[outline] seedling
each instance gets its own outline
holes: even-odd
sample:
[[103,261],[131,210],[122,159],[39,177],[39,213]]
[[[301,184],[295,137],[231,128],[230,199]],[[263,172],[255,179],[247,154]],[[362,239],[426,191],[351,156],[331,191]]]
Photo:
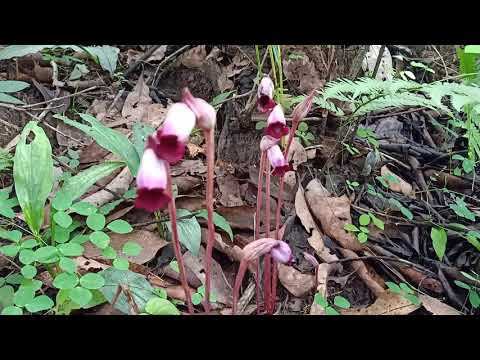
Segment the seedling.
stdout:
[[309,127],[308,126],[305,122],[301,122],[298,127],[298,129],[295,133],[297,137],[297,141],[301,139],[301,142],[303,142],[305,146],[309,146],[313,143],[311,143],[315,138],[315,136],[309,131]]
[[398,284],[397,284],[393,282],[384,282],[393,293],[401,295],[404,298],[409,301],[413,304],[418,306],[422,303],[421,302],[417,295],[415,295],[415,293],[413,289],[407,284],[402,282]]
[[[461,281],[455,279],[454,283],[458,286],[468,291],[468,297],[470,304],[474,309],[478,309],[480,306],[480,299],[479,290],[477,286],[472,286]],[[480,283],[480,276],[474,272],[473,275],[463,272],[462,273],[463,275],[476,283]]]
[[360,184],[356,181],[350,182],[352,181],[346,180],[347,187],[352,191],[354,191]]
[[361,138],[366,140],[374,149],[378,149],[379,143],[373,130],[369,128],[365,128],[359,127],[357,130],[356,135]]
[[371,222],[379,229],[384,230],[384,222],[378,218],[370,212],[366,214],[362,214],[359,218],[359,227],[348,223],[344,225],[344,230],[351,232],[356,234],[357,240],[361,243],[365,243],[368,239],[369,231],[367,227]]
[[345,298],[341,296],[335,296],[333,302],[333,304],[329,303],[327,299],[319,293],[316,293],[314,297],[314,302],[318,305],[324,308],[324,311],[326,315],[340,315],[340,314],[337,310],[338,308],[343,309],[349,309],[351,306],[350,302]]

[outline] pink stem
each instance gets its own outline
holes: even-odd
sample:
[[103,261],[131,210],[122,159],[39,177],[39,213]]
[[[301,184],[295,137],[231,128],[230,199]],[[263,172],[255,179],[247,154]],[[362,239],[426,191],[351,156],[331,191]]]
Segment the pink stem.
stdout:
[[[282,175],[280,178],[280,183],[279,194],[276,211],[275,220],[275,234],[274,238],[278,240],[283,240],[279,238],[280,220],[280,214],[283,200],[284,182],[284,178]],[[272,264],[273,269],[272,274],[272,303],[271,305],[272,313],[275,312],[276,296],[278,280],[278,270],[277,265],[274,260]]]
[[[232,316],[233,315],[235,315],[239,292],[245,273],[248,267],[248,262],[243,260],[242,260],[240,264],[238,272],[235,281],[233,293]],[[257,277],[258,279],[258,275],[257,273]]]
[[[270,307],[271,299],[270,301],[271,293],[271,255],[266,253],[264,260],[264,297],[265,309],[268,315],[270,312]],[[265,208],[265,235],[268,239],[270,236],[270,202],[271,192],[270,173],[271,167],[269,162],[265,160],[266,180],[266,185]]]
[[191,314],[195,311],[194,310],[191,300],[191,296],[189,288],[182,256],[180,243],[177,228],[176,208],[175,204],[175,200],[173,196],[172,181],[170,169],[170,165],[167,163],[167,190],[171,197],[172,198],[168,206],[170,218],[174,252],[179,266],[180,276],[181,283],[184,290],[188,308],[188,312]]
[[[255,224],[255,229],[254,240],[258,240],[259,236],[260,229],[261,209],[263,190],[263,175],[265,166],[266,158],[266,152],[262,151],[260,159],[258,179],[257,186],[257,202]],[[256,296],[257,310],[257,314],[261,312],[260,293],[260,278],[259,280],[260,272],[260,261],[258,258],[256,261],[256,267],[257,275],[255,279],[256,281]]]
[[294,137],[297,129],[298,128],[299,120],[298,118],[293,118],[292,121],[292,127],[289,134],[289,138],[287,144],[284,154],[286,160],[287,159],[288,161],[288,153]]
[[206,199],[208,230],[208,236],[205,260],[205,271],[206,269],[204,307],[206,312],[210,312],[210,300],[211,278],[211,274],[212,254],[215,236],[215,232],[213,218],[213,212],[214,182],[213,178],[214,174],[214,160],[215,156],[214,147],[215,147],[214,140],[214,133],[213,129],[203,131],[206,142],[207,158],[207,176]]

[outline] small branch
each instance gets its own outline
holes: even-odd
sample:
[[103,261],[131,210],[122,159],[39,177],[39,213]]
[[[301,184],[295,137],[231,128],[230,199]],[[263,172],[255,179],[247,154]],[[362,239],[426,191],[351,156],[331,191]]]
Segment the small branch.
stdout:
[[373,71],[372,78],[375,79],[381,62],[385,49],[386,45],[381,45],[376,62],[375,67]]

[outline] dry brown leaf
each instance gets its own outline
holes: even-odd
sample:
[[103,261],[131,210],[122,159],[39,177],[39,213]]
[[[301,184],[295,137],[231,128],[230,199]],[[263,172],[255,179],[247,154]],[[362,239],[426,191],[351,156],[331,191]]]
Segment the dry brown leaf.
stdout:
[[201,196],[191,195],[187,195],[183,196],[180,196],[176,198],[176,204],[177,208],[181,209],[185,209],[191,212],[194,212],[206,208],[205,201],[205,197]]
[[125,101],[122,111],[122,117],[130,124],[135,122],[142,121],[148,116],[148,107],[152,104],[152,100],[149,94],[149,89],[144,80],[143,73],[139,78],[136,85],[133,90],[133,91],[129,93]]
[[196,69],[201,68],[205,60],[207,55],[206,53],[206,49],[205,45],[201,45],[193,48],[180,55],[178,61],[183,65],[188,68],[192,69]]
[[226,218],[230,225],[234,229],[243,229],[254,230],[254,217],[256,210],[254,207],[243,205],[244,206],[232,207],[218,207],[217,212],[221,215]]
[[201,178],[186,175],[184,176],[177,176],[172,179],[172,183],[176,185],[177,185],[179,195],[180,194],[186,194],[196,187],[202,184],[203,182]]
[[421,294],[420,293],[419,297],[422,303],[422,306],[428,311],[434,315],[461,315],[463,314],[452,307],[444,303],[437,299],[427,295]]
[[92,142],[91,144],[83,148],[82,148],[79,160],[81,164],[92,163],[97,162],[100,160],[104,159],[109,153],[110,152],[99,145],[95,142]]
[[171,173],[173,177],[189,173],[190,175],[205,174],[207,170],[206,166],[200,158],[195,160],[184,160],[178,164],[171,167]]
[[192,143],[188,143],[187,146],[188,156],[192,158],[194,158],[200,153],[205,154],[205,150],[204,148]]
[[80,256],[74,259],[74,260],[77,266],[77,270],[81,273],[86,273],[88,272],[104,270],[110,267],[110,266],[104,264],[99,262],[92,259],[88,259],[84,256]]
[[283,69],[286,79],[287,79],[296,84],[298,84],[298,90],[303,93],[307,93],[314,89],[322,88],[325,82],[321,78],[319,73],[315,67],[315,64],[310,60],[306,54],[302,53],[300,58],[292,59],[288,59],[283,60]]
[[340,197],[329,197],[329,193],[317,179],[313,179],[308,184],[305,191],[305,198],[313,215],[320,221],[323,231],[330,237],[338,241],[343,248],[355,251],[361,250],[361,246],[357,239],[350,233],[344,230],[344,225],[348,223],[352,223],[350,212],[350,201],[345,195]]
[[[127,166],[105,187],[109,190],[114,192],[115,194],[122,195],[129,189],[129,186],[133,179],[133,178]],[[97,207],[99,207],[113,200],[115,195],[103,189],[81,200],[87,202]]]
[[162,60],[165,56],[165,53],[167,49],[167,45],[162,45],[157,49],[153,52],[153,54],[146,60],[149,61],[158,61]]
[[144,117],[144,121],[145,121],[154,128],[159,128],[162,124],[165,119],[166,114],[170,108],[171,104],[170,104],[166,107],[165,108],[162,104],[156,103],[152,103],[154,104],[150,104],[147,108],[147,113],[146,120]]
[[[57,141],[60,146],[64,146],[69,148],[71,147],[75,147],[79,145],[78,141],[84,144],[88,145],[92,143],[93,139],[82,131],[66,124],[62,121],[59,121],[56,127],[58,131],[56,134]],[[70,137],[69,138],[62,135],[62,133]],[[69,139],[71,138],[78,140],[76,141]]]
[[229,207],[242,206],[244,203],[241,197],[240,190],[240,185],[238,180],[234,176],[230,175],[216,177],[216,181],[219,188],[220,194],[221,192],[221,197],[219,201],[223,206]]
[[315,147],[314,149],[310,149],[306,150],[307,159],[312,160],[310,159],[315,159],[316,155],[316,150],[317,150]]
[[287,158],[288,162],[289,162],[293,161],[292,165],[294,170],[297,170],[298,165],[307,162],[308,158],[307,159],[307,154],[304,148],[299,141],[295,138],[294,138],[291,145]]
[[303,274],[291,266],[287,266],[283,264],[278,263],[278,277],[283,286],[293,295],[300,298],[306,296],[312,292],[315,288],[316,284],[316,280],[314,275],[308,274]]
[[413,267],[405,266],[398,266],[398,270],[410,280],[415,285],[439,294],[443,293],[444,289],[442,283],[438,280],[434,278],[428,276]]
[[109,223],[113,221],[121,218],[133,209],[136,206],[132,205],[123,208],[107,216],[106,221],[106,223]]
[[[384,165],[381,169],[381,176],[384,177],[390,189],[393,191],[402,193],[407,196],[412,196],[413,190],[412,186],[403,179],[397,175],[390,171],[386,165]],[[398,179],[398,181],[397,182],[393,181],[387,177],[388,175],[392,176]]]
[[[119,256],[127,258],[131,262],[137,264],[143,264],[153,259],[158,251],[160,249],[168,244],[168,242],[160,238],[157,234],[143,230],[135,230],[128,234],[122,234],[110,233],[110,245],[118,252]],[[84,256],[90,259],[102,259],[106,260],[102,255],[102,250],[88,241],[84,246],[85,248]],[[124,256],[121,252],[123,245],[130,241],[134,242],[143,247],[139,255],[134,257],[130,256]]]
[[[331,264],[322,263],[318,266],[317,271],[317,277],[316,281],[317,283],[317,287],[316,292],[319,293],[326,299],[328,298],[328,292],[327,286],[329,273],[331,272],[332,268]],[[324,315],[325,311],[323,307],[319,305],[314,301],[311,306],[310,311],[310,315]]]
[[351,309],[340,310],[341,315],[406,315],[418,309],[420,306],[412,304],[410,301],[397,294],[393,293],[388,290],[379,296],[373,304],[365,308]]
[[299,185],[295,198],[295,208],[297,216],[299,217],[307,233],[312,234],[308,239],[310,246],[315,250],[317,254],[322,260],[326,262],[338,260],[338,259],[335,255],[330,253],[329,249],[325,247],[323,242],[322,235],[319,230],[309,210],[305,199],[304,194],[303,188]]

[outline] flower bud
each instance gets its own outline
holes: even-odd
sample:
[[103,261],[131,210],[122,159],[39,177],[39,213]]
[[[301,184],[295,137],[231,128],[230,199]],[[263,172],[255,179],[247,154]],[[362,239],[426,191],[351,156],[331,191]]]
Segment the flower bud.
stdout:
[[271,79],[267,76],[261,79],[261,81],[258,87],[257,96],[257,102],[258,108],[260,112],[265,113],[273,109],[276,104],[273,98],[274,89],[274,85]]
[[214,128],[216,123],[216,112],[214,108],[207,102],[203,99],[194,97],[191,93],[188,88],[184,88],[182,94],[182,101],[195,113],[197,126],[204,130],[209,130]]

